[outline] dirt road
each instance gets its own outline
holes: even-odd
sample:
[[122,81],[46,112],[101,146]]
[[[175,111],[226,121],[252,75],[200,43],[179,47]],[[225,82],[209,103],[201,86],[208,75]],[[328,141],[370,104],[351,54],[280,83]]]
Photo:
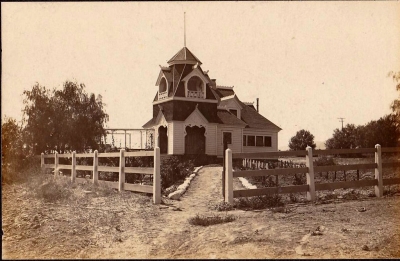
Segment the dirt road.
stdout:
[[[400,196],[362,201],[348,201],[323,205],[311,204],[295,204],[287,205],[287,211],[283,213],[275,212],[270,210],[254,211],[233,210],[228,212],[237,218],[234,222],[204,227],[189,224],[188,219],[198,213],[207,216],[227,214],[212,209],[216,204],[222,201],[221,188],[221,167],[208,167],[201,170],[192,182],[188,190],[178,202],[164,199],[165,205],[152,205],[147,197],[142,197],[133,204],[132,199],[137,194],[127,193],[122,198],[112,201],[111,197],[91,197],[83,213],[75,208],[63,213],[61,217],[59,208],[37,205],[41,210],[48,209],[47,215],[51,215],[51,211],[57,211],[59,217],[43,221],[41,226],[31,233],[21,237],[13,234],[23,233],[19,223],[19,228],[9,216],[17,213],[9,210],[12,205],[11,196],[5,198],[5,207],[7,233],[12,234],[3,245],[3,258],[175,258],[355,258],[400,257],[400,232],[399,224],[400,204]],[[78,215],[88,215],[91,221],[80,224]],[[321,235],[314,236],[310,235],[318,226],[323,230]],[[29,198],[23,198],[22,204],[33,205]],[[235,179],[234,184],[236,190],[242,187],[240,182]],[[59,233],[49,230],[50,226],[57,227]],[[359,208],[365,208],[366,212],[358,212]]]

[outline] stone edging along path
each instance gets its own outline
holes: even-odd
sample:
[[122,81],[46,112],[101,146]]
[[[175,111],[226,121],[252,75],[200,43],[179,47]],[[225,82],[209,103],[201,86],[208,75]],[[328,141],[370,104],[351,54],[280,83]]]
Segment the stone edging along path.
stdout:
[[173,200],[177,200],[185,193],[189,186],[193,178],[198,174],[199,170],[203,168],[203,166],[199,166],[201,167],[196,167],[191,175],[187,178],[185,180],[181,185],[177,187],[176,191],[173,192],[168,195],[168,198]]
[[240,180],[243,186],[247,189],[257,189],[257,186],[250,183],[247,179],[243,177],[239,177],[238,179]]

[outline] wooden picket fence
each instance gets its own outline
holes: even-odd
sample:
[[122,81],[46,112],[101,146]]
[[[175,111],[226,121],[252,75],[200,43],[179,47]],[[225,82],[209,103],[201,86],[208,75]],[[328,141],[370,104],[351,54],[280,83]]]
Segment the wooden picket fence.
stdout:
[[[56,152],[53,154],[41,154],[41,167],[43,172],[47,169],[54,169],[54,175],[59,175],[60,169],[67,169],[71,170],[71,181],[81,183],[86,182],[87,178],[80,178],[76,177],[76,170],[92,171],[93,175],[92,182],[96,184],[105,184],[110,187],[122,191],[124,190],[138,192],[149,193],[153,193],[153,201],[156,205],[161,203],[161,185],[160,162],[160,150],[157,146],[153,151],[144,151],[126,152],[122,148],[120,152],[102,153],[98,153],[97,150],[92,153],[78,153],[74,152],[67,154],[60,154]],[[130,173],[136,173],[140,174],[153,175],[153,186],[146,185],[125,183],[125,175]],[[154,157],[154,167],[125,167],[125,157]],[[119,172],[119,177],[118,182],[106,181],[98,179],[98,173],[103,171],[104,172]],[[109,166],[100,166],[97,159],[102,157],[113,158],[119,157],[119,167]],[[93,164],[92,166],[76,164],[76,158],[93,158]],[[59,158],[72,158],[72,162],[71,165],[63,165],[59,164]],[[45,164],[45,158],[50,158],[54,159],[54,164]]]
[[[400,167],[400,162],[390,162],[382,163],[382,152],[395,153],[400,152],[400,148],[382,148],[378,144],[373,148],[349,149],[314,150],[315,155],[331,155],[350,154],[375,153],[375,163],[343,165],[321,166],[313,166],[313,149],[310,147],[303,151],[290,151],[276,152],[254,153],[233,153],[229,148],[225,152],[225,202],[233,204],[233,198],[257,196],[264,195],[282,193],[288,193],[307,192],[307,200],[314,201],[316,197],[316,191],[327,190],[331,190],[343,188],[354,188],[368,186],[374,186],[376,197],[383,197],[383,185],[389,185],[400,184],[400,178],[395,178],[383,179],[382,168],[395,167]],[[240,177],[264,176],[275,175],[294,175],[292,174],[306,173],[307,185],[301,185],[261,188],[253,189],[233,190],[233,177]],[[277,157],[290,156],[306,156],[306,166],[298,168],[268,169],[253,170],[233,171],[232,159],[268,159],[279,156]],[[375,179],[369,180],[357,180],[344,182],[322,183],[315,184],[314,173],[319,172],[336,171],[359,170],[362,169],[375,169]]]

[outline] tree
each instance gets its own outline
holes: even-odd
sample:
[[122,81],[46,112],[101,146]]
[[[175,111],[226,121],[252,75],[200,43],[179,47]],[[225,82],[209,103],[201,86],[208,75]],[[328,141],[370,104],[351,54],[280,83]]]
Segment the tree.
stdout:
[[[392,110],[394,114],[396,128],[397,128],[398,133],[400,133],[400,95],[399,93],[399,97],[392,102],[391,107]],[[391,72],[387,75],[390,77],[396,82],[396,90],[399,91],[400,91],[400,72]],[[398,137],[398,142],[400,139],[400,137]]]
[[83,152],[90,149],[98,149],[101,137],[105,135],[104,125],[108,120],[108,114],[105,113],[101,95],[87,94],[84,84],[79,84],[75,82],[67,81],[63,84],[63,90],[58,90],[54,89],[51,91],[37,84],[33,86],[31,91],[24,91],[24,117],[23,121],[25,126],[24,131],[24,141],[28,146],[32,154],[38,154],[55,150],[61,153],[67,152],[75,150],[79,152]]
[[2,182],[9,181],[12,176],[20,166],[21,161],[23,157],[21,142],[21,132],[20,127],[17,123],[15,119],[6,117],[2,122],[1,131],[2,163],[1,161],[2,178]]
[[22,153],[21,149],[20,128],[17,123],[15,119],[6,117],[5,118],[2,123],[1,130],[1,136],[2,158],[2,168],[4,164],[8,164],[14,160],[14,159],[19,158]]
[[354,124],[347,124],[343,129],[339,130],[340,129],[335,129],[333,135],[333,137],[329,139],[325,142],[325,145],[327,149],[347,149],[356,148],[358,145],[360,134],[359,136],[360,130],[360,128],[355,126]]
[[391,147],[396,146],[397,140],[399,135],[395,125],[396,120],[394,115],[390,114],[380,118],[378,121],[374,120],[364,125],[355,126],[354,124],[348,124],[341,130],[335,128],[332,138],[328,139],[325,144],[327,149],[350,149],[359,147],[360,148],[373,148],[376,144],[380,144],[383,147]]
[[316,144],[314,142],[314,135],[312,134],[307,130],[301,129],[303,130],[298,131],[295,136],[292,137],[289,142],[289,146],[290,150],[305,150],[307,146],[309,146],[314,149],[316,146]]

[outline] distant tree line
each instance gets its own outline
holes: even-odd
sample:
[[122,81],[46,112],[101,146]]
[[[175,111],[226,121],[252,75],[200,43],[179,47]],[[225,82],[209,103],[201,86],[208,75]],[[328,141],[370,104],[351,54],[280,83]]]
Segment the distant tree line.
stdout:
[[[325,143],[326,149],[341,149],[364,148],[373,148],[376,144],[380,144],[383,147],[393,147],[400,146],[400,93],[398,98],[394,100],[390,106],[392,113],[384,116],[377,120],[373,120],[364,125],[360,125],[348,124],[341,129],[335,129],[331,138],[328,139]],[[307,130],[299,130],[290,140],[289,145],[290,150],[303,150],[308,146],[315,148],[314,135]],[[391,72],[387,75],[392,78],[396,84],[396,90],[400,92],[400,72]]]
[[394,147],[400,145],[398,142],[399,132],[396,126],[396,122],[394,114],[390,114],[380,118],[379,120],[374,120],[364,125],[355,126],[354,124],[348,124],[342,129],[335,129],[332,137],[325,142],[326,149],[341,149],[364,148],[373,148],[376,144],[380,144],[383,147]]

